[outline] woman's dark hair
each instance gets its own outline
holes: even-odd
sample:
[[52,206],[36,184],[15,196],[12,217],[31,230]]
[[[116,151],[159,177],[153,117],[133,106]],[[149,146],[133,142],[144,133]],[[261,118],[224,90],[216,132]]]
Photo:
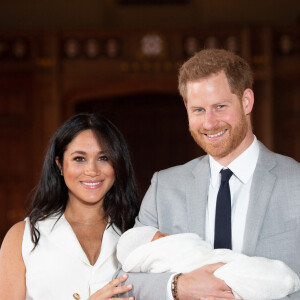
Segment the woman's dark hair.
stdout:
[[92,130],[102,148],[105,148],[107,155],[111,162],[115,173],[115,181],[112,187],[107,193],[104,199],[103,206],[106,215],[109,219],[110,225],[114,224],[123,232],[132,227],[139,208],[138,194],[132,166],[129,153],[125,139],[119,130],[108,120],[101,115],[93,114],[77,114],[65,122],[56,132],[51,139],[45,158],[40,179],[35,191],[30,209],[28,214],[30,222],[31,232],[31,238],[36,247],[40,237],[40,233],[36,225],[37,222],[43,220],[52,215],[57,215],[61,217],[65,210],[68,199],[68,189],[56,163],[56,157],[62,166],[63,161],[63,157],[69,143],[81,132],[85,130]]

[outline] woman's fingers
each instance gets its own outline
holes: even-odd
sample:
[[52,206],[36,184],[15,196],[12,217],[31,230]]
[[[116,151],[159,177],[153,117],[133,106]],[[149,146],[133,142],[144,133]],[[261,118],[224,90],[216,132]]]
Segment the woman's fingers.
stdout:
[[109,282],[106,286],[112,286],[116,287],[117,286],[121,283],[125,282],[127,280],[128,276],[128,274],[125,274]]
[[113,295],[116,295],[124,293],[132,289],[132,285],[123,285],[125,286],[115,287],[113,291]]
[[[124,293],[132,289],[132,285],[131,284],[129,285],[117,286],[120,284],[126,281],[128,277],[128,274],[125,274],[121,276],[112,281],[107,285],[109,285],[113,288],[112,289],[113,296],[116,295]],[[124,299],[126,298],[121,298]],[[134,298],[130,299],[131,300]]]
[[117,295],[130,291],[132,289],[132,285],[128,285],[118,286],[120,284],[126,281],[129,275],[125,274],[113,280],[106,285],[95,293],[89,297],[89,300],[101,300],[116,299],[131,300],[135,299],[133,297],[113,298],[116,294]]
[[[201,297],[200,300],[227,300],[231,298],[227,298],[215,297]],[[234,297],[230,299],[236,299]]]

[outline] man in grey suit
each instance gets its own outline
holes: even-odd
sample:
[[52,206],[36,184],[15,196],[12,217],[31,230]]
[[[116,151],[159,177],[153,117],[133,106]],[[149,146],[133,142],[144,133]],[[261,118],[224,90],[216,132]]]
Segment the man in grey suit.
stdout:
[[[151,185],[144,198],[139,215],[136,220],[136,226],[150,225],[170,234],[189,232],[197,233],[214,246],[217,224],[216,212],[221,178],[220,172],[224,169],[230,169],[233,173],[229,180],[229,201],[231,201],[230,222],[230,247],[235,251],[244,253],[250,256],[263,256],[268,258],[281,260],[288,265],[300,276],[300,164],[293,159],[271,152],[258,141],[252,131],[250,115],[254,104],[254,95],[252,89],[253,77],[249,65],[240,57],[224,50],[202,50],[189,59],[180,69],[179,80],[179,90],[183,98],[188,115],[190,132],[198,145],[209,154],[193,160],[185,164],[155,173],[152,179]],[[213,272],[222,264],[206,266],[185,274],[129,274],[128,281],[134,285],[133,294],[136,300],[187,299],[234,299],[230,289],[222,280],[213,276]],[[288,296],[284,299],[300,299],[300,292]]]

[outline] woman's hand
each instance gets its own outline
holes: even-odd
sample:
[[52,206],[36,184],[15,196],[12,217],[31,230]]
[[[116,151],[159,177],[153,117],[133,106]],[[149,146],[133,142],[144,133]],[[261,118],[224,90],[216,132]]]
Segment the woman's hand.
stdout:
[[124,293],[132,289],[132,285],[126,285],[118,287],[119,284],[126,281],[129,275],[125,274],[121,276],[110,282],[102,288],[88,298],[88,300],[110,300],[110,299],[114,300],[118,299],[127,300],[134,300],[134,297],[128,297],[116,298],[113,296]]

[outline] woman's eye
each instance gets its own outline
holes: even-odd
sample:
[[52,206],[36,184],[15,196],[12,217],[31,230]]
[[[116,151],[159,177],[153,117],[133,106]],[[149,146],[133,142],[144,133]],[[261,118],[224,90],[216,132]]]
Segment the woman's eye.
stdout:
[[106,156],[100,156],[99,159],[101,161],[108,161],[108,157]]
[[78,157],[80,156],[76,157],[75,156],[74,161],[78,162],[82,162],[86,160],[85,159],[84,157]]

